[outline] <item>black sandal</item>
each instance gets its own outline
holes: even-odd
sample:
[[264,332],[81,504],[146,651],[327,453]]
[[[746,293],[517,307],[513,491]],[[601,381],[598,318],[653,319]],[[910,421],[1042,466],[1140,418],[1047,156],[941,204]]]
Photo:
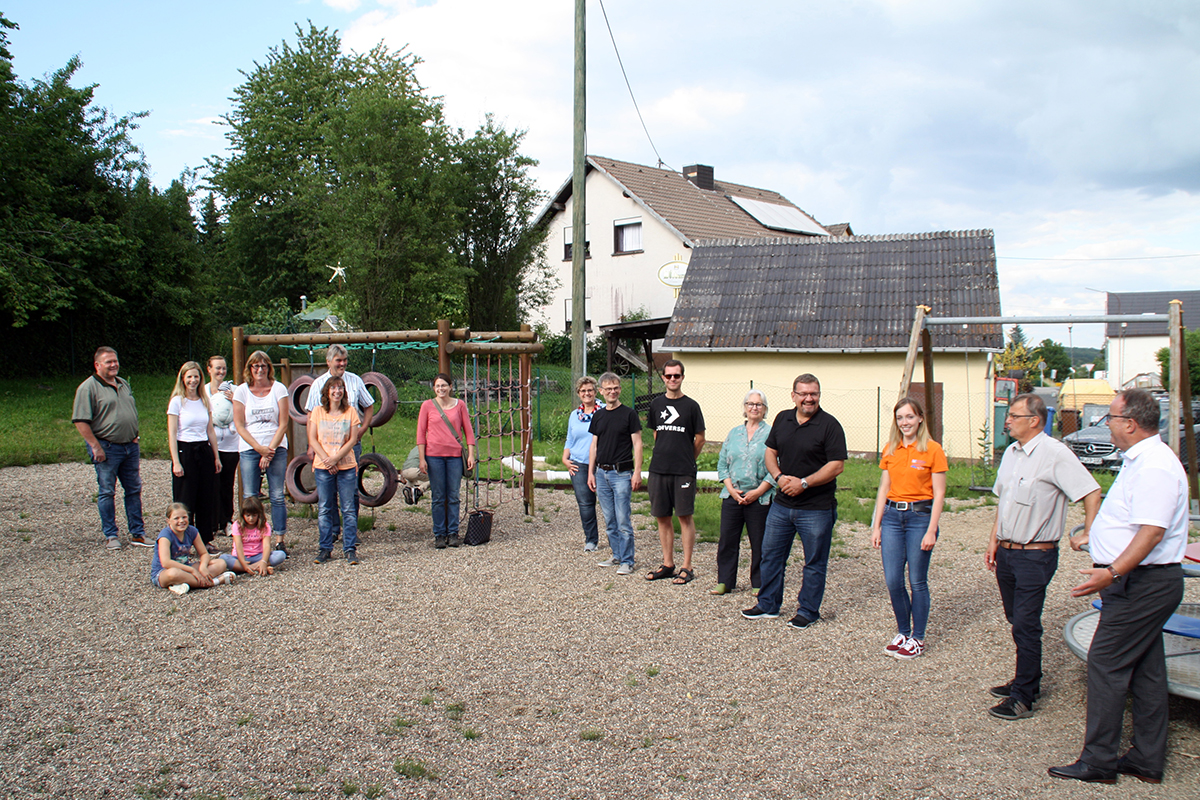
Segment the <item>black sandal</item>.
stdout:
[[661,565],[658,569],[649,573],[645,577],[646,580],[650,581],[674,577],[676,575],[674,566]]
[[689,568],[683,568],[679,570],[677,575],[673,581],[673,584],[678,585],[685,585],[691,582],[695,577],[694,569]]

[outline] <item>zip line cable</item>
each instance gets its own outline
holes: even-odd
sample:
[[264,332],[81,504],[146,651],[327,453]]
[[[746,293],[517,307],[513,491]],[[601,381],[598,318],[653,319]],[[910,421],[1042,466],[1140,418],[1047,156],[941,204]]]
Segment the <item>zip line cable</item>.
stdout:
[[659,154],[640,111],[615,41],[615,37],[605,9],[603,0],[599,0],[599,2],[615,53],[619,65],[636,112],[642,127],[655,154],[659,168],[667,166]]

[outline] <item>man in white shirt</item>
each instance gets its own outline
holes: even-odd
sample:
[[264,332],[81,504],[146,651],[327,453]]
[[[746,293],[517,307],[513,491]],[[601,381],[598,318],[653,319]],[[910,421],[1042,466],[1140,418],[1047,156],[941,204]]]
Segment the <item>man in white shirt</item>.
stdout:
[[[1094,567],[1080,571],[1088,579],[1071,591],[1077,598],[1099,592],[1104,605],[1088,656],[1088,699],[1085,744],[1077,763],[1047,770],[1052,777],[1113,784],[1122,773],[1150,783],[1161,783],[1165,761],[1168,719],[1168,694],[1162,629],[1183,598],[1182,556],[1188,541],[1188,487],[1181,463],[1158,435],[1160,406],[1148,392],[1133,389],[1120,392],[1110,405],[1109,424],[1113,443],[1123,451],[1124,466],[1105,498],[1089,534],[1081,534],[1070,542],[1076,550],[1089,543]],[[1127,693],[1132,696],[1132,742],[1128,753],[1118,756]]]

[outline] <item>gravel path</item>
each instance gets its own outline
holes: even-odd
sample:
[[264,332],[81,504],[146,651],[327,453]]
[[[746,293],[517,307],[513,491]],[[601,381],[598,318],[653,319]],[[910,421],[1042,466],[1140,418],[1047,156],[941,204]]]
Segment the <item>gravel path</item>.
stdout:
[[[1085,604],[1066,595],[1082,556],[1067,550],[1046,606],[1045,698],[1033,719],[1007,723],[987,716],[988,687],[1012,676],[1012,649],[993,579],[982,565],[991,509],[948,514],[930,572],[934,604],[927,655],[908,663],[881,655],[894,628],[877,557],[862,526],[845,526],[844,556],[832,560],[823,623],[807,631],[790,630],[783,620],[746,622],[737,611],[754,603],[747,591],[712,598],[715,545],[698,547],[696,582],[684,587],[617,575],[583,552],[572,495],[540,491],[531,519],[516,505],[502,508],[489,546],[438,551],[430,546],[428,501],[411,510],[398,499],[381,512],[359,549],[364,563],[314,565],[316,521],[289,520],[293,557],[274,575],[178,597],[149,585],[149,549],[103,550],[93,503],[94,473],[86,464],[0,469],[0,676],[0,797],[266,797],[579,798],[861,798],[1200,797],[1200,703],[1173,697],[1167,782],[1158,788],[1128,779],[1101,790],[1048,778],[1046,766],[1074,761],[1082,744],[1085,668],[1061,643],[1061,625]],[[145,462],[147,525],[160,529],[170,490],[169,462]],[[656,535],[640,519],[637,547],[639,569],[658,565]],[[787,594],[794,598],[799,569],[791,567]]]

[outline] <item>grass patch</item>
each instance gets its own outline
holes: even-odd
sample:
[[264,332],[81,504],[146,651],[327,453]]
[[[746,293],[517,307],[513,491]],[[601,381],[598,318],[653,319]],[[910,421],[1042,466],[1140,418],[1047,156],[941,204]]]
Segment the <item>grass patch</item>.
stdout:
[[238,727],[242,727],[250,723],[254,717],[254,713],[247,713],[242,715],[237,718],[236,723]]
[[661,671],[659,667],[654,665],[650,665],[646,667],[645,672],[646,676],[651,678],[656,677]]
[[465,704],[461,702],[452,703],[446,704],[444,708],[444,712],[447,717],[452,720],[457,720],[461,719],[465,710]]
[[437,774],[423,763],[417,760],[411,759],[397,759],[393,766],[396,773],[402,777],[413,779],[420,779],[437,780]]
[[383,785],[378,783],[365,787],[362,791],[363,795],[370,800],[375,800],[383,795],[384,791]]
[[359,787],[357,784],[350,781],[343,780],[341,784],[341,791],[344,796],[349,797],[358,793]]
[[461,731],[463,738],[467,740],[475,740],[481,737],[481,735],[475,728],[467,727]]
[[427,693],[420,698],[420,704],[426,706],[431,705],[434,701],[434,697],[431,693]]
[[404,735],[409,728],[414,726],[418,723],[414,720],[410,720],[398,715],[390,724],[382,729],[381,732],[387,735]]
[[603,739],[605,734],[602,730],[592,727],[581,729],[579,736],[582,741],[598,741]]

